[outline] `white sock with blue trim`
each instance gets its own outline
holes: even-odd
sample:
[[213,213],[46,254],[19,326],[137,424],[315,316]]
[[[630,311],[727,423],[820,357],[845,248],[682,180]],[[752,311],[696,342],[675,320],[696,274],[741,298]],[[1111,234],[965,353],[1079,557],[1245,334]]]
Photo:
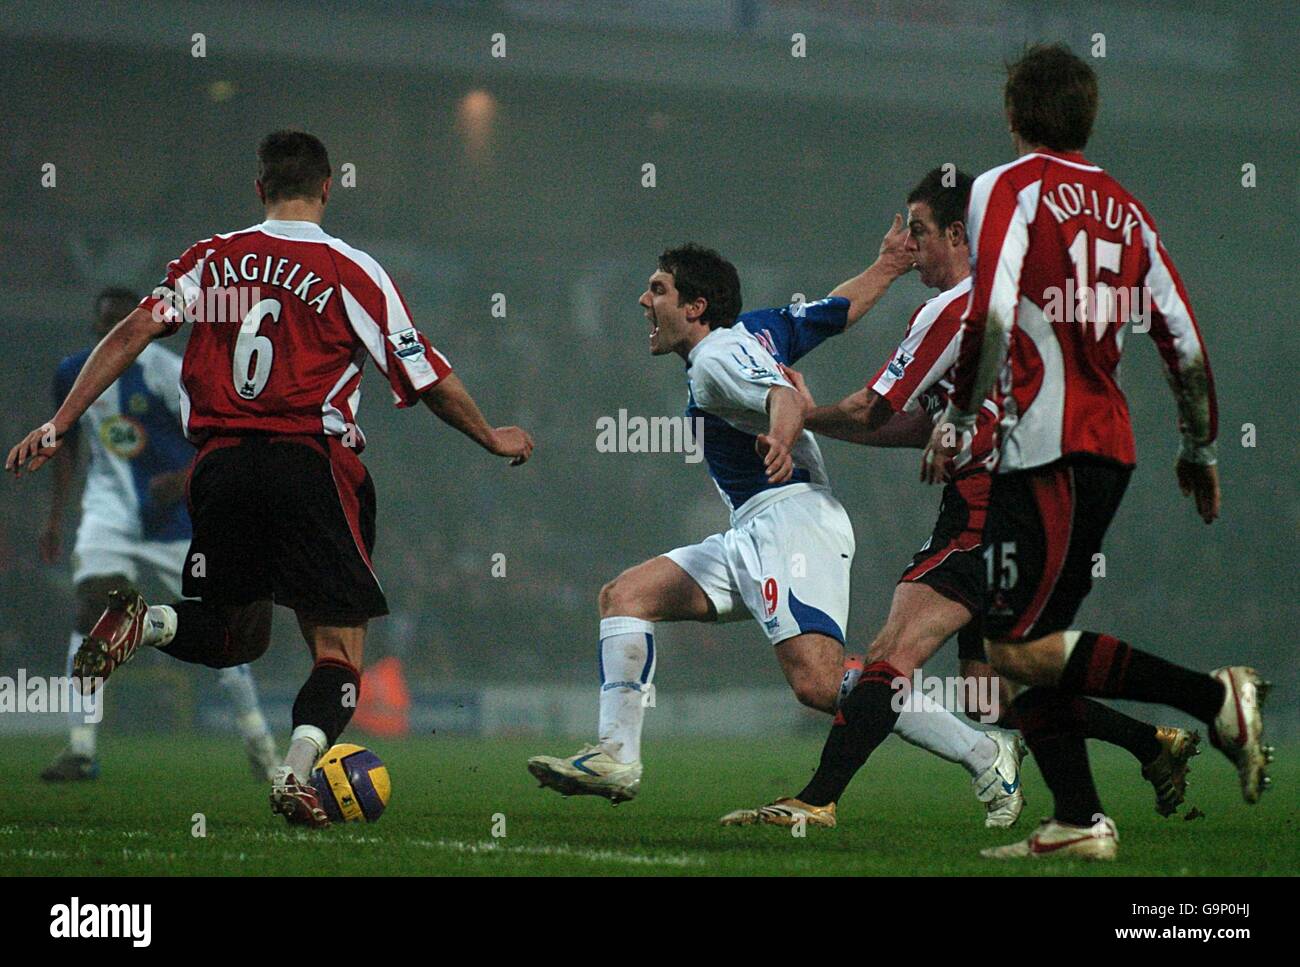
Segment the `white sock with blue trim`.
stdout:
[[640,745],[645,706],[651,694],[655,662],[653,624],[637,617],[603,617],[600,623],[600,674],[601,680],[599,733],[599,746],[617,762],[630,763],[640,760]]
[[902,739],[948,761],[960,764],[973,776],[978,775],[996,760],[999,748],[989,735],[965,723],[932,698],[912,692],[913,700],[899,715],[893,731]]

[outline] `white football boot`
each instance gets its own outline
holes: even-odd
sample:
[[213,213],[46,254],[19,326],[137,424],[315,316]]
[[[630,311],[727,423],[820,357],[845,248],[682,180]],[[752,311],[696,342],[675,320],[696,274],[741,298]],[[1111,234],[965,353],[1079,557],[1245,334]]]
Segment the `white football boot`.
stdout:
[[528,770],[545,787],[553,789],[565,796],[582,795],[597,795],[608,799],[614,804],[631,800],[637,795],[642,774],[642,762],[621,763],[612,758],[599,745],[589,745],[570,757],[535,756],[528,760]]
[[980,774],[971,779],[976,796],[986,807],[985,826],[989,828],[1009,828],[1017,822],[1025,804],[1020,777],[1020,765],[1027,752],[1026,746],[1018,734],[1001,731],[988,732],[988,736],[998,745],[998,754],[993,763]]
[[1054,819],[1045,819],[1027,839],[1013,844],[981,850],[981,856],[996,859],[1041,858],[1057,857],[1071,859],[1100,860],[1115,860],[1118,850],[1118,836],[1116,826],[1110,818],[1101,816],[1093,826],[1076,826],[1062,823]]
[[1230,666],[1214,670],[1211,675],[1225,686],[1225,701],[1210,728],[1210,742],[1228,757],[1237,768],[1245,801],[1250,804],[1257,803],[1262,793],[1271,784],[1265,769],[1273,757],[1273,747],[1261,745],[1263,725],[1260,709],[1270,687],[1252,667]]

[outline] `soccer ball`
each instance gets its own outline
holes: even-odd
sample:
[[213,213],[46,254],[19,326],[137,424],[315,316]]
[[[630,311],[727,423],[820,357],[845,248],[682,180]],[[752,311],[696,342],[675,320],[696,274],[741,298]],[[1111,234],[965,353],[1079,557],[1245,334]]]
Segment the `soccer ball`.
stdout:
[[311,783],[319,797],[321,805],[332,822],[375,822],[383,814],[391,795],[391,780],[387,769],[380,758],[372,751],[354,744],[338,744],[329,749],[317,764],[311,775]]

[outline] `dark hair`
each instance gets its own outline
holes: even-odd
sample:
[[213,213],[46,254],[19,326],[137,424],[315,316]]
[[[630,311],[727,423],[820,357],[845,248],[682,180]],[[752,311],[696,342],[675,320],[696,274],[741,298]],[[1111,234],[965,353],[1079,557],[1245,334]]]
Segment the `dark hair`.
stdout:
[[659,256],[658,265],[659,269],[672,275],[679,298],[678,305],[701,298],[706,300],[706,307],[701,317],[711,329],[731,327],[740,312],[742,304],[740,283],[736,267],[715,251],[693,243],[666,250]]
[[[945,173],[945,166],[931,169],[906,198],[908,204],[923,202],[929,206],[939,229],[943,231],[956,222],[965,222],[974,177],[965,172],[954,168],[951,173]],[[945,180],[954,181],[951,186],[945,184]]]
[[1009,113],[1011,125],[1024,141],[1059,151],[1078,151],[1086,145],[1097,113],[1099,96],[1096,76],[1091,67],[1062,44],[1032,46],[1016,61],[1008,66],[1008,75],[1004,91],[1004,103]]
[[257,147],[258,176],[266,202],[299,198],[312,199],[318,197],[325,179],[332,175],[327,149],[319,139],[308,133],[292,130],[279,130],[267,135]]

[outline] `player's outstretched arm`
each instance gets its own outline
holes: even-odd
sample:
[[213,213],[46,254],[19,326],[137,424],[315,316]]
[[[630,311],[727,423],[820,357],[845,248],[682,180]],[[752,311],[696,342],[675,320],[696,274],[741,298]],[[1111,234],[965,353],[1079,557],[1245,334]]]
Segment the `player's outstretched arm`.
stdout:
[[516,466],[528,461],[534,447],[533,438],[524,430],[515,426],[493,427],[489,425],[463,383],[455,373],[450,373],[421,395],[424,403],[439,419],[465,434],[492,454],[511,458],[510,465]]
[[152,340],[167,334],[167,328],[146,309],[137,308],[109,331],[95,348],[82,368],[65,400],[51,420],[32,431],[9,452],[5,468],[17,476],[25,469],[35,472],[58,451],[64,437],[96,399],[124,373]]
[[886,401],[874,391],[866,387],[830,406],[817,406],[801,373],[783,365],[782,371],[804,399],[806,413],[804,426],[812,432],[848,442],[880,447],[923,447],[929,438],[932,423],[927,414],[919,408],[911,412],[894,413]]
[[829,295],[847,298],[850,302],[845,329],[849,328],[870,311],[894,281],[912,269],[914,265],[913,256],[905,250],[908,236],[905,220],[901,215],[895,214],[891,227],[882,240],[877,259],[863,272],[837,286]]

